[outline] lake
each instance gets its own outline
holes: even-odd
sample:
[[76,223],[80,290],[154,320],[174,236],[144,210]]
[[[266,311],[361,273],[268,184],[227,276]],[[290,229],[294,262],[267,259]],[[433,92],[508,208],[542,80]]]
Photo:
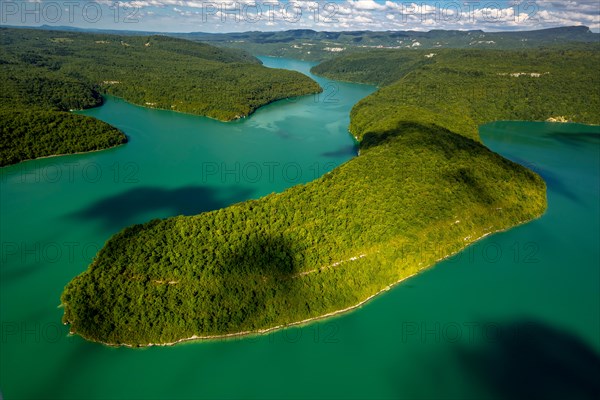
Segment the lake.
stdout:
[[[0,233],[1,237],[0,306],[2,336],[0,360],[0,390],[5,398],[271,398],[437,398],[513,396],[530,390],[537,396],[558,395],[565,376],[576,376],[581,390],[587,389],[597,366],[593,361],[600,349],[600,184],[600,128],[574,124],[498,122],[481,127],[481,139],[495,151],[540,173],[548,183],[548,212],[538,220],[485,239],[380,296],[354,312],[301,327],[295,327],[260,336],[142,349],[110,348],[67,335],[68,327],[61,326],[59,300],[64,285],[85,269],[106,240],[127,225],[180,214],[189,215],[222,207],[310,181],[355,156],[357,147],[347,131],[350,109],[356,102],[374,91],[375,87],[337,82],[312,76],[325,88],[322,94],[275,102],[239,122],[223,123],[201,117],[139,107],[109,96],[102,107],[81,112],[120,127],[130,138],[129,144],[102,152],[38,160],[0,169]],[[307,75],[312,63],[286,59],[262,58],[267,66],[299,70]]]

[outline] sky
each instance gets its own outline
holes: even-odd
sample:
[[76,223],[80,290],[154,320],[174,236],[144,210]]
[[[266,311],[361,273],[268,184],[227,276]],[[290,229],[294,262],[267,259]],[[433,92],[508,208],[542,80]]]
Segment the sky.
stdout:
[[444,1],[334,0],[311,1],[307,0],[119,0],[0,0],[0,25],[35,26],[47,25],[85,28],[165,32],[217,32],[272,31],[292,29],[312,29],[322,31],[363,30],[409,30],[428,31],[434,29],[480,29],[488,31],[530,30],[561,26],[585,25],[595,32],[600,32],[600,0],[564,1],[546,0]]

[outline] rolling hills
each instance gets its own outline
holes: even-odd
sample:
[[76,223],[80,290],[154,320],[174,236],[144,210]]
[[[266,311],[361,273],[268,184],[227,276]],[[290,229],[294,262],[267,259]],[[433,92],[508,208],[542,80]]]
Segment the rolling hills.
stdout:
[[[257,59],[244,52],[233,49],[220,49],[213,46],[164,36],[125,36],[90,33],[0,28],[0,67],[4,79],[0,105],[2,111],[0,145],[0,166],[43,156],[101,149],[124,143],[126,139],[123,133],[102,122],[78,115],[68,114],[69,110],[93,107],[102,104],[102,94],[116,95],[138,105],[202,115],[226,121],[247,116],[261,106],[279,99],[319,92],[319,85],[304,75],[296,72],[264,68]],[[73,145],[58,145],[65,141]]]

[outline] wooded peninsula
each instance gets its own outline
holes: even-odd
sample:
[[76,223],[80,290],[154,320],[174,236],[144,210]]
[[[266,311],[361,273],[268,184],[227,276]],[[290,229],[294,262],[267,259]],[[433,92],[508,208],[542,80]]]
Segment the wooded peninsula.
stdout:
[[240,50],[217,48],[213,46],[165,36],[124,36],[104,34],[8,28],[0,28],[0,69],[3,79],[0,101],[0,167],[22,161],[51,155],[68,154],[109,148],[127,142],[124,133],[106,123],[90,117],[69,113],[70,110],[90,108],[102,105],[102,94],[111,94],[138,105],[195,114],[227,121],[247,116],[261,106],[279,99],[320,92],[320,86],[307,76],[294,71],[267,69],[254,57]]
[[599,124],[600,80],[596,71],[600,56],[596,43],[572,49],[498,50],[368,50],[332,59],[314,68],[313,72],[335,79],[378,84],[380,89],[357,104],[352,110],[350,132],[360,141],[360,155],[314,181],[275,194],[194,216],[179,216],[131,226],[114,235],[99,252],[89,269],[67,284],[61,298],[64,309],[63,323],[70,324],[71,331],[85,338],[112,345],[142,346],[174,343],[182,340],[261,331],[327,315],[356,305],[485,236],[540,217],[546,209],[546,186],[537,174],[490,151],[479,139],[478,125],[497,120],[543,120],[560,117],[570,121]]

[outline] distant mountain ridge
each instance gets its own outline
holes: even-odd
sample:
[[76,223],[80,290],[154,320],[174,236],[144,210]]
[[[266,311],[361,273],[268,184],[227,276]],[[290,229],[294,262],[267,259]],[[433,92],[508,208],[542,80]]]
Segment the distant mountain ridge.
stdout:
[[282,31],[252,31],[223,33],[195,32],[186,33],[176,32],[170,32],[118,30],[46,25],[38,26],[3,26],[6,28],[17,28],[84,32],[113,33],[123,35],[140,35],[144,36],[153,35],[179,36],[200,38],[217,41],[233,38],[250,38],[256,40],[261,38],[276,41],[288,41],[296,39],[337,39],[344,36],[381,38],[414,37],[436,38],[450,35],[459,36],[474,34],[481,34],[491,37],[511,37],[516,36],[524,38],[539,38],[555,40],[566,39],[574,41],[582,41],[587,42],[600,40],[600,33],[593,33],[588,26],[569,26],[548,28],[533,30],[524,30],[487,32],[480,29],[474,30],[456,30],[434,29],[427,31],[404,30],[394,31],[390,30],[384,31],[359,30],[353,31],[317,31],[310,29],[294,29]]
[[428,31],[416,31],[412,30],[400,31],[374,31],[368,30],[346,31],[317,31],[310,29],[297,29],[282,31],[251,31],[235,33],[211,33],[203,32],[181,33],[169,33],[169,35],[177,35],[203,37],[215,39],[240,37],[251,38],[268,38],[272,40],[287,41],[295,39],[336,39],[346,36],[361,37],[389,37],[393,38],[400,37],[429,37],[436,38],[451,35],[460,35],[481,34],[493,37],[513,36],[557,39],[562,37],[574,40],[588,41],[600,39],[600,33],[594,33],[586,26],[571,26],[567,27],[559,27],[536,30],[528,30],[493,32],[486,32],[480,29],[476,30],[451,30],[435,29]]
[[242,48],[254,54],[296,58],[308,60],[321,60],[328,59],[340,54],[368,48],[412,49],[471,48],[502,49],[517,49],[538,48],[544,46],[567,46],[575,44],[600,42],[600,33],[594,33],[586,26],[571,26],[528,31],[492,32],[485,32],[481,30],[433,30],[425,32],[417,31],[342,31],[338,32],[318,31],[305,29],[274,32],[208,33],[197,32],[185,34],[170,34],[175,36],[191,40],[200,41],[224,47]]

